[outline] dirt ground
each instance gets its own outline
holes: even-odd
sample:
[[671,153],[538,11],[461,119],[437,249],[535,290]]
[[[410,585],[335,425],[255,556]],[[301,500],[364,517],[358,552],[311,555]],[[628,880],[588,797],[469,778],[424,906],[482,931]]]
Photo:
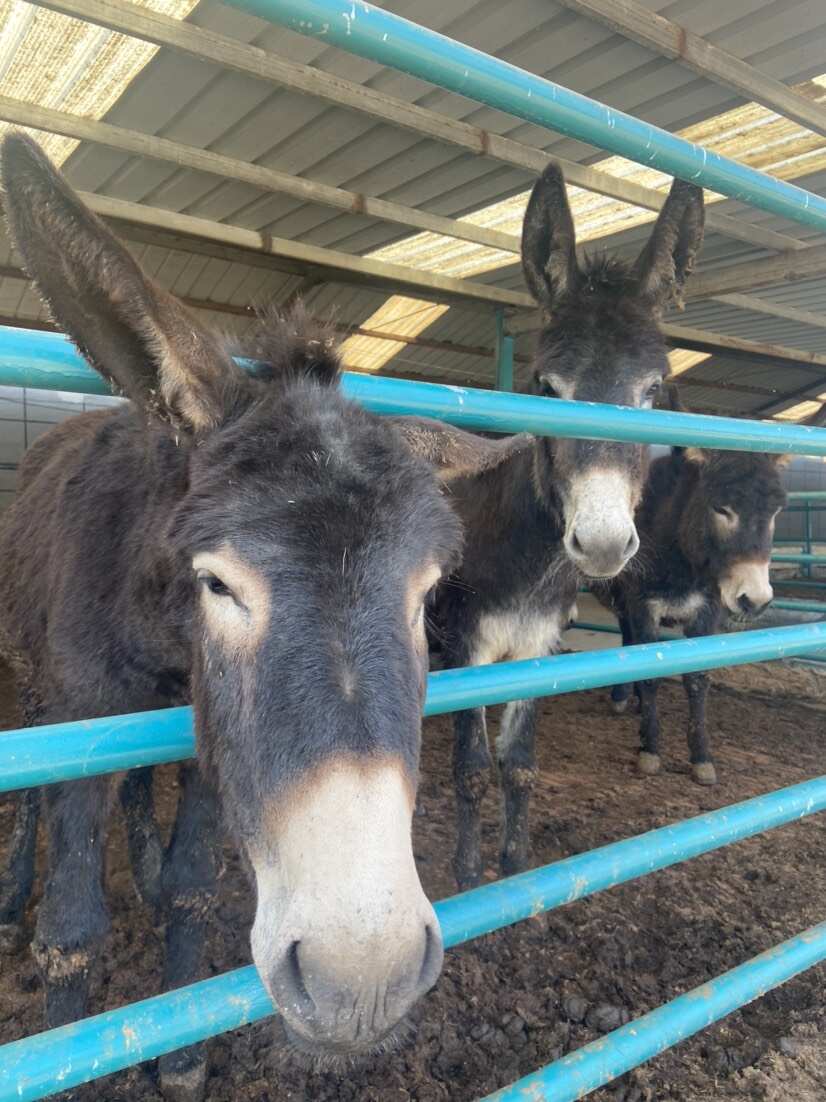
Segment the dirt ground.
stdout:
[[[268,1022],[217,1039],[210,1044],[209,1102],[281,1102],[285,1100],[393,1102],[477,1099],[789,937],[826,917],[826,818],[820,815],[545,915],[448,953],[443,978],[415,1013],[416,1036],[403,1051],[345,1076],[301,1072],[276,1049]],[[541,777],[534,803],[533,835],[537,865],[824,773],[824,713],[778,697],[767,700],[715,685],[709,701],[720,780],[716,789],[697,788],[688,777],[684,737],[685,705],[679,683],[661,689],[665,770],[657,779],[642,778],[635,773],[636,718],[611,716],[602,690],[543,701],[539,750]],[[812,1102],[826,1098],[826,1014],[823,967],[811,971],[592,1097],[597,1102],[700,1102],[707,1099]],[[114,821],[108,857],[112,925],[94,990],[93,1013],[158,992],[162,940],[133,891],[120,821]],[[421,814],[415,820],[415,848],[425,889],[433,899],[453,893],[449,862],[454,840],[451,785],[449,716],[425,723]],[[251,894],[230,855],[211,935],[208,975],[247,963]],[[41,1029],[41,991],[31,958],[26,951],[0,962],[0,1043]],[[84,1102],[161,1102],[151,1062],[72,1093]],[[499,809],[494,785],[484,808],[489,877],[495,878]],[[170,818],[175,800],[175,769],[159,770],[160,806]],[[9,807],[0,806],[0,841],[8,835]],[[14,724],[6,688],[0,718]]]

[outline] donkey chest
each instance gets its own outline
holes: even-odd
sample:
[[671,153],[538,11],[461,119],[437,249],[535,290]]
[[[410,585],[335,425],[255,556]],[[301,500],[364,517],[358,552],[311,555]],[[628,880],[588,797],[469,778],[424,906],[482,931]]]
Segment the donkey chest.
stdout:
[[706,603],[706,598],[702,593],[694,591],[680,596],[651,598],[646,601],[649,614],[656,624],[685,624],[692,620]]
[[480,665],[498,661],[515,660],[545,656],[558,650],[561,637],[571,618],[574,608],[568,606],[548,612],[540,612],[527,608],[483,613],[477,624],[471,649],[471,664]]

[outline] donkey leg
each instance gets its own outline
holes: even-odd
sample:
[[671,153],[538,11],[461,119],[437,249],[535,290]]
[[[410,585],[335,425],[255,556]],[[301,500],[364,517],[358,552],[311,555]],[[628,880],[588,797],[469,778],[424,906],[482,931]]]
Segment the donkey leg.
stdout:
[[37,828],[39,817],[39,789],[27,789],[13,795],[16,802],[15,816],[6,856],[6,866],[0,873],[0,952],[10,952],[19,947],[22,939],[22,926],[26,904],[30,896],[34,880]]
[[614,685],[611,690],[611,707],[613,712],[618,715],[626,713],[631,692],[628,682],[618,685]]
[[500,860],[503,873],[507,876],[523,871],[529,865],[531,854],[529,813],[531,796],[537,775],[535,758],[536,704],[533,699],[507,703],[503,714],[500,734],[496,741],[497,754],[504,796],[504,833]]
[[641,715],[640,734],[640,749],[638,759],[638,770],[646,775],[655,775],[660,771],[661,765],[659,754],[659,724],[657,712],[657,702],[658,680],[646,680],[638,683]]
[[478,708],[456,713],[454,720],[454,745],[453,768],[457,807],[457,845],[454,861],[454,872],[460,891],[479,885],[482,875],[481,838],[481,803],[489,784],[492,762],[488,744],[484,709]]
[[[628,683],[622,683],[611,688],[611,707],[614,714],[623,714],[627,711],[632,686]],[[630,624],[627,617],[619,613],[618,619],[623,646],[631,645],[633,641]]]
[[689,705],[688,741],[693,780],[700,785],[713,785],[717,782],[716,770],[710,755],[706,727],[705,710],[709,681],[708,675],[704,672],[683,674],[683,682]]
[[[24,914],[34,883],[37,833],[40,811],[40,790],[33,788],[14,793],[15,809],[14,822],[6,854],[5,867],[0,873],[0,952],[15,950],[23,940],[23,925]],[[14,668],[14,676],[19,708],[24,727],[33,727],[43,722],[43,710],[39,696],[35,689],[32,671],[20,658]]]
[[[166,952],[164,976],[164,990],[174,989],[200,978],[209,912],[216,892],[217,866],[217,818],[214,792],[203,779],[194,763],[186,763],[180,767],[181,791],[175,825],[164,859],[162,878],[162,894],[166,920]],[[206,1049],[199,1045],[193,1045],[162,1057],[159,1062],[159,1075],[162,1092],[170,1102],[197,1102],[204,1097],[207,1071]]]
[[129,857],[136,888],[143,903],[154,911],[159,907],[161,899],[161,879],[163,860],[163,850],[155,814],[153,795],[153,766],[129,771],[126,775],[120,790],[120,797],[125,819]]
[[46,1025],[51,1028],[79,1019],[86,1014],[90,973],[95,955],[108,928],[108,914],[104,896],[103,863],[106,821],[108,813],[110,782],[104,777],[48,786],[43,790],[48,836],[49,869],[32,948],[46,988]]

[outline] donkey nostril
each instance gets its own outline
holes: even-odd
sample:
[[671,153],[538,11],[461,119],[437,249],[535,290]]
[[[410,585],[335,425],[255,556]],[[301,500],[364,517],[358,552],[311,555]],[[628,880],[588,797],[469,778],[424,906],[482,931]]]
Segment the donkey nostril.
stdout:
[[570,544],[573,551],[579,554],[584,554],[584,550],[578,537],[575,531],[574,531],[571,536]]
[[750,612],[754,606],[748,595],[741,595],[738,599],[738,604],[742,611],[746,613]]
[[635,530],[630,536],[624,550],[624,557],[629,558],[635,554],[639,546],[639,540]]
[[278,970],[279,974],[276,978],[281,991],[285,995],[296,1011],[304,1016],[311,1016],[316,1010],[315,1002],[308,991],[302,971],[299,956],[300,941],[296,940],[291,943],[286,953],[281,966]]
[[435,930],[430,923],[425,928],[425,943],[424,954],[421,969],[419,974],[417,987],[423,991],[429,990],[435,983],[442,969],[444,952],[440,933]]

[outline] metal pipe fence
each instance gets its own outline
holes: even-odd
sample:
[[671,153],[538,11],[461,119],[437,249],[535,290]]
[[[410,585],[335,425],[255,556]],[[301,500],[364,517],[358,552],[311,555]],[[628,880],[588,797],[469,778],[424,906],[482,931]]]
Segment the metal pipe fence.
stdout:
[[[721,449],[826,456],[826,431],[811,426],[654,410],[646,410],[431,383],[346,372],[341,379],[344,393],[379,415],[413,414],[436,417],[464,428],[500,432],[528,432],[534,434]],[[105,394],[112,393],[103,380],[86,363],[68,339],[58,334],[6,328],[0,341],[0,385]],[[242,366],[254,371],[256,365],[241,360]]]

